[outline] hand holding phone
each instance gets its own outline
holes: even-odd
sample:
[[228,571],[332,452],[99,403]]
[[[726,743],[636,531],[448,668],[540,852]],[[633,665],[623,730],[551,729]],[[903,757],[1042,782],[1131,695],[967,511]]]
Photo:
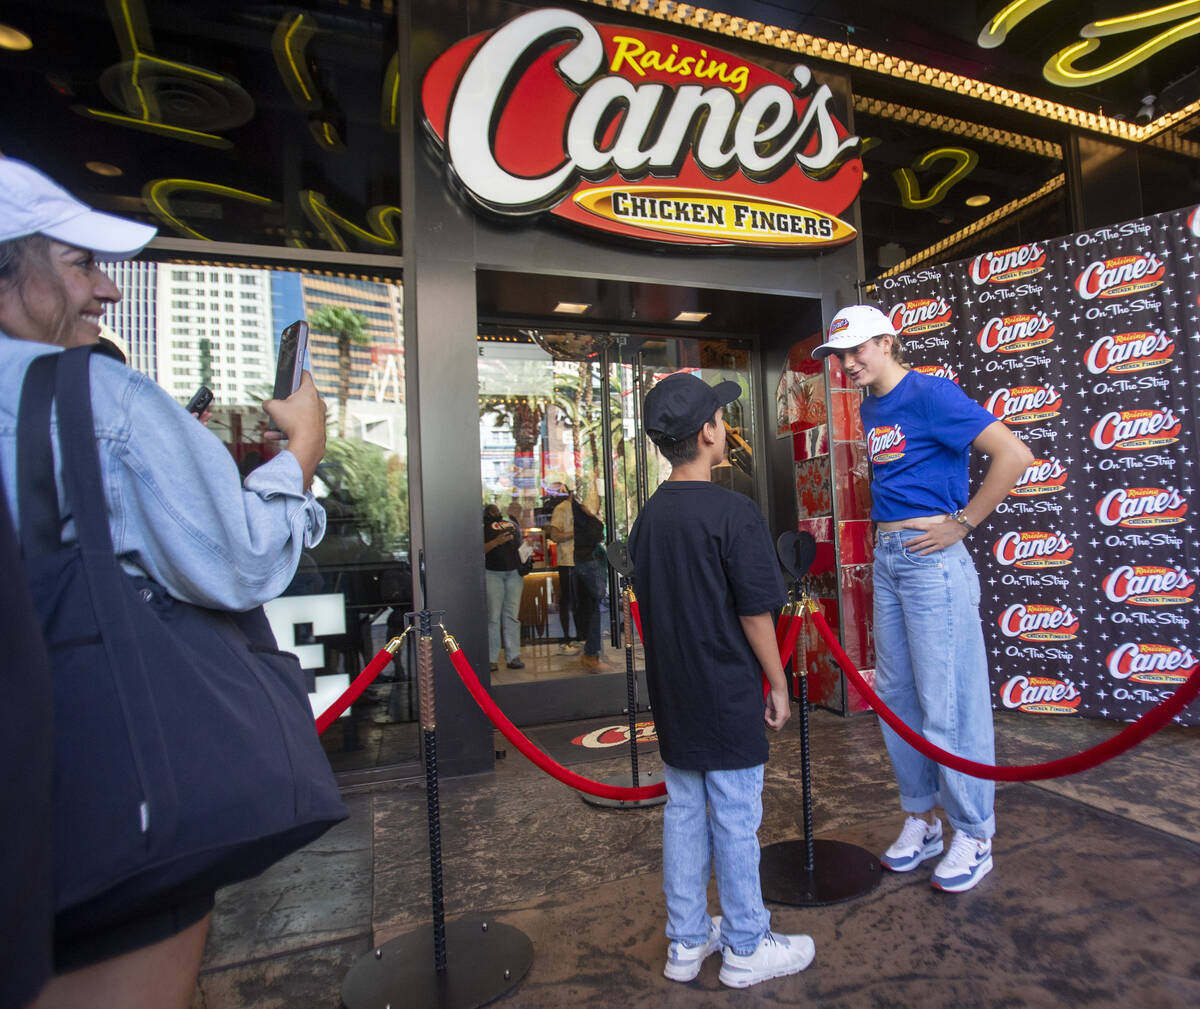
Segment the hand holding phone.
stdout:
[[[307,351],[308,337],[308,324],[303,320],[297,320],[283,330],[281,335],[273,394],[275,400],[285,400],[299,389]],[[270,426],[272,430],[279,430],[272,419]]]
[[201,385],[186,405],[185,409],[197,417],[201,417],[211,404],[213,399],[213,393],[208,387]]
[[266,402],[263,407],[270,417],[274,431],[267,431],[265,439],[277,443],[287,439],[287,448],[298,460],[304,473],[304,487],[310,486],[316,466],[325,452],[325,420],[326,408],[308,372],[302,372],[301,382],[297,392],[285,399],[273,399]]

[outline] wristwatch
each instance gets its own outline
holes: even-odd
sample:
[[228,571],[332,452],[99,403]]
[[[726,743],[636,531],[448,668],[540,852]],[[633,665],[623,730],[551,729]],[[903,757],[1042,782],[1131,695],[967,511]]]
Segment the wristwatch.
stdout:
[[976,526],[967,519],[964,509],[960,509],[951,516],[953,520],[965,528],[968,533],[975,530]]

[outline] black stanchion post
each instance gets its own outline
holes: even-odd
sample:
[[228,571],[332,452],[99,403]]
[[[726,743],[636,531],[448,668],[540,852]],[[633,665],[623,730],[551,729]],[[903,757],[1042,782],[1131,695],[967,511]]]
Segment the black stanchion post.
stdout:
[[[632,618],[633,588],[628,584],[633,568],[626,544],[620,540],[613,540],[606,547],[609,564],[618,573],[618,585],[622,601],[623,629],[626,663],[626,710],[628,722],[631,774],[602,780],[607,784],[637,787],[641,784],[653,784],[662,781],[661,773],[647,771],[643,776],[639,771],[638,757],[636,672],[634,659],[635,629]],[[599,807],[621,809],[654,806],[665,803],[666,795],[651,798],[626,800],[605,798],[581,792],[580,797],[587,804]]]
[[430,611],[423,610],[418,614],[419,634],[417,642],[417,657],[420,723],[423,737],[430,861],[434,964],[436,972],[443,975],[446,970],[446,950],[437,762],[435,698],[433,686],[432,626]]
[[[767,845],[761,849],[760,876],[765,901],[800,906],[814,906],[842,902],[869,892],[880,883],[881,865],[874,855],[861,847],[844,842],[814,838],[812,803],[807,672],[806,664],[793,656],[797,678],[801,756],[804,838]],[[782,565],[794,578],[788,594],[794,598],[797,584],[804,578],[815,556],[815,542],[809,533],[782,533],[777,542],[777,551]],[[805,594],[799,603],[790,602],[785,612],[789,620],[801,619],[805,609],[814,609],[816,605]]]
[[[806,845],[805,867],[810,874],[814,869],[814,835],[811,780],[811,759],[809,725],[807,666],[798,664],[796,669],[801,742],[803,823]],[[791,616],[800,616],[800,604],[792,604]]]
[[532,963],[533,947],[527,935],[510,925],[474,918],[445,923],[437,761],[433,644],[434,614],[425,609],[405,616],[410,628],[416,627],[419,712],[423,740],[430,860],[432,930],[407,933],[384,944],[354,964],[343,980],[341,995],[345,1009],[398,1009],[402,1006],[418,1009],[477,1009],[507,993],[521,981]]

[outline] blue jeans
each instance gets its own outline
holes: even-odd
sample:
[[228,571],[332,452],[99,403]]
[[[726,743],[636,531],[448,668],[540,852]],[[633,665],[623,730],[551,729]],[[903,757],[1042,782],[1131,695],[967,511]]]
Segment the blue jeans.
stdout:
[[752,953],[769,930],[770,916],[763,903],[759,873],[760,850],[757,833],[762,813],[763,764],[743,769],[705,772],[679,769],[663,764],[668,797],[663,820],[663,886],[666,899],[668,938],[693,945],[708,941],[710,918],[707,911],[707,890],[711,872],[715,868],[722,915],[721,942],[743,956]]
[[600,614],[600,604],[606,593],[606,561],[596,558],[581,562],[576,560],[573,590],[577,593],[576,610],[576,631],[584,641],[584,655],[599,656],[601,652],[602,629]]
[[520,657],[520,633],[519,610],[522,594],[523,578],[516,569],[508,571],[486,570],[488,611],[489,661],[496,660],[501,648],[501,616],[504,621],[504,647],[507,660],[511,662]]
[[[905,550],[905,541],[922,534],[918,529],[877,533],[874,568],[875,689],[881,699],[909,726],[936,745],[964,758],[994,764],[993,718],[984,637],[979,615],[980,582],[969,553],[961,542],[941,551],[922,556]],[[983,840],[995,834],[994,783],[947,769],[918,753],[881,721],[882,731],[899,787],[902,809],[916,815],[941,804],[954,828]]]

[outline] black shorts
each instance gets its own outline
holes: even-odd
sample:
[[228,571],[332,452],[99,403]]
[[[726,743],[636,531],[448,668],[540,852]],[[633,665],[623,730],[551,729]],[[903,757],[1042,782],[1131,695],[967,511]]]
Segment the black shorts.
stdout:
[[200,921],[213,909],[215,894],[210,892],[199,896],[175,897],[124,917],[101,901],[88,903],[60,911],[55,917],[54,958],[54,973],[59,974],[74,970],[158,943],[185,930]]

